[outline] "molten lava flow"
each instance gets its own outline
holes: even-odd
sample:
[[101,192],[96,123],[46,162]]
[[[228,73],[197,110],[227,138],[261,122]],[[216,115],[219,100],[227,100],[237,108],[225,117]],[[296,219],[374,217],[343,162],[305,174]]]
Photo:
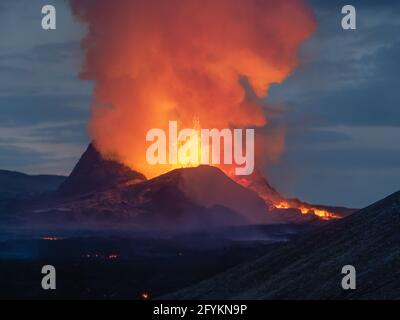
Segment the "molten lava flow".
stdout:
[[343,217],[339,214],[320,208],[314,206],[296,199],[286,199],[273,188],[268,183],[264,177],[256,169],[255,173],[249,176],[239,177],[232,174],[232,171],[223,169],[227,168],[222,168],[231,178],[239,184],[256,192],[265,202],[270,211],[277,209],[294,209],[305,215],[310,214],[314,215],[323,220],[329,220]]
[[[292,73],[298,64],[297,52],[299,47],[315,30],[316,23],[311,10],[303,0],[189,0],[123,0],[117,1],[95,0],[71,0],[73,13],[88,26],[88,33],[82,43],[84,55],[81,77],[94,83],[92,110],[89,129],[97,148],[105,157],[120,161],[150,178],[173,169],[173,165],[150,165],[146,160],[146,134],[150,129],[159,128],[167,131],[169,120],[177,120],[181,128],[193,128],[192,120],[196,118],[203,128],[256,128],[266,126],[269,109],[262,105],[271,84],[281,83]],[[282,150],[283,129],[272,127],[257,133],[264,142],[259,145],[267,145],[266,149],[255,146],[256,157],[269,160],[270,155],[279,155]],[[186,166],[181,161],[179,166]]]
[[195,161],[188,161],[189,158],[191,158],[191,155],[187,154],[188,152],[185,154],[178,152],[177,164],[172,166],[171,169],[181,168],[188,167],[195,167],[201,164],[201,155],[202,151],[201,138],[200,130],[201,130],[200,124],[198,119],[193,119],[193,128],[196,132],[196,139],[189,139],[185,142],[178,143],[177,150],[183,147],[187,150],[197,149],[197,156],[195,157]]
[[287,201],[283,201],[278,203],[274,204],[274,207],[278,209],[295,209],[299,210],[302,214],[313,214],[317,216],[321,219],[323,220],[327,220],[341,218],[340,216],[336,214],[323,209],[319,209],[305,204],[295,205],[297,204],[291,204]]

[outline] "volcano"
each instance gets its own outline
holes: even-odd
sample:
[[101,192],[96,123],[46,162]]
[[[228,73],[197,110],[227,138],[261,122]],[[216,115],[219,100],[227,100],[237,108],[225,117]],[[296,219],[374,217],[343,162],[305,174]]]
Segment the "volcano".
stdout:
[[231,225],[264,223],[268,220],[265,211],[265,202],[255,192],[236,183],[216,167],[206,166],[177,169],[149,180],[143,175],[114,160],[104,159],[96,149],[94,144],[90,144],[68,178],[59,187],[56,198],[48,205],[51,209],[36,208],[36,212],[45,213],[46,219],[54,220],[62,217],[71,222],[86,223],[109,223],[136,227],[172,229],[203,228],[215,225]]
[[[294,201],[286,199],[275,190],[259,172],[236,181],[217,167],[203,165],[194,167],[176,169],[151,179],[114,160],[103,158],[92,142],[80,159],[70,175],[60,186],[55,196],[43,209],[43,201],[35,208],[35,212],[44,216],[49,221],[65,221],[81,224],[114,224],[126,227],[169,229],[182,229],[205,228],[211,226],[257,224],[298,223],[320,221],[319,217],[313,214],[306,214],[295,208],[276,208],[275,203]],[[305,205],[297,199],[299,204]]]

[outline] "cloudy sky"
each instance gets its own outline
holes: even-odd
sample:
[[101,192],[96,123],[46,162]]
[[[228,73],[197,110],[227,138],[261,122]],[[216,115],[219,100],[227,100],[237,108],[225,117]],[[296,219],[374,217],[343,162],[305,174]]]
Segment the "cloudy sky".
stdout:
[[[284,125],[287,129],[286,151],[279,162],[266,168],[269,180],[282,194],[299,197],[309,202],[361,207],[400,189],[400,101],[398,76],[400,72],[400,1],[310,1],[318,20],[318,31],[300,48],[301,66],[282,84],[273,86],[265,103],[283,108],[284,112],[271,121],[272,125]],[[80,59],[79,42],[86,30],[71,17],[67,1],[59,0],[3,0],[0,4],[0,143],[0,168],[31,173],[47,173],[68,174],[87,145],[89,139],[86,132],[92,84],[78,80]],[[54,4],[57,10],[57,31],[44,31],[41,27],[41,9],[44,4]],[[341,29],[341,6],[351,3],[357,8],[357,31]]]

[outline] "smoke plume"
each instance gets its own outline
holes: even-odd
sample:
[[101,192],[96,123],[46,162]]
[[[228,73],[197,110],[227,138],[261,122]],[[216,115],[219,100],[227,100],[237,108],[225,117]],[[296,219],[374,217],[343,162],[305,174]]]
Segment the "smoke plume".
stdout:
[[[169,170],[168,166],[153,168],[148,165],[145,158],[147,145],[145,139],[147,131],[152,128],[162,128],[167,130],[169,120],[178,120],[180,128],[192,128],[195,121],[203,128],[261,127],[267,124],[265,109],[258,101],[267,95],[269,86],[273,83],[280,83],[297,67],[297,48],[315,30],[315,20],[309,7],[301,0],[124,0],[115,1],[102,0],[70,0],[74,15],[88,26],[88,32],[82,43],[84,54],[81,78],[94,81],[94,92],[89,130],[99,151],[106,157],[116,159],[150,177]],[[282,137],[270,137],[267,146],[259,148],[261,153],[275,154],[274,139],[282,150]],[[256,96],[249,100],[243,78]]]

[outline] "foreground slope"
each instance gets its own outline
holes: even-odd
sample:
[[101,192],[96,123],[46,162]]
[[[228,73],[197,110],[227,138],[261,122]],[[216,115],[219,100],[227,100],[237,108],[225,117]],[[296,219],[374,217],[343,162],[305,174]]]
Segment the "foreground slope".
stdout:
[[[400,299],[400,191],[382,200],[343,219],[322,227],[318,231],[278,247],[260,259],[238,266],[219,275],[196,285],[167,296],[167,298],[190,299],[330,299],[382,299]],[[344,291],[341,287],[341,270],[343,266],[348,264],[353,265],[357,271],[357,289]]]

